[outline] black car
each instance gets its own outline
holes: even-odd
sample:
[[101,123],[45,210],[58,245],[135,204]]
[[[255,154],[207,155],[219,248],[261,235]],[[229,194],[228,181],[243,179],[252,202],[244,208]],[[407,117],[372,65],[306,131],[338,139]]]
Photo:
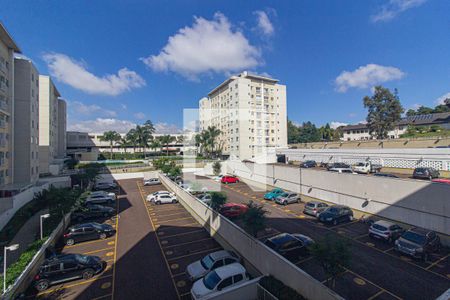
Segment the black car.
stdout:
[[106,266],[106,262],[102,261],[99,257],[76,254],[63,254],[51,258],[44,261],[37,274],[34,278],[34,287],[39,291],[44,291],[51,285],[82,278],[86,280],[103,271]]
[[306,161],[300,164],[300,167],[303,168],[313,168],[317,166],[317,165],[316,161],[312,160],[307,160],[309,161]]
[[396,178],[400,178],[397,176],[392,174],[386,173],[374,173],[373,176],[380,177]]
[[395,242],[395,250],[402,253],[412,256],[416,258],[420,258],[426,260],[431,253],[435,252],[439,252],[441,245],[439,236],[433,231],[421,228],[415,227],[403,233]]
[[116,230],[110,225],[106,224],[102,224],[91,222],[93,223],[89,223],[81,224],[70,227],[66,234],[63,235],[65,245],[72,245],[76,243],[90,240],[101,239],[105,239],[115,234]]
[[433,168],[425,167],[417,167],[419,168],[415,168],[413,174],[413,178],[422,179],[427,179],[431,180],[439,177],[440,175],[439,171]]
[[333,169],[334,168],[338,168],[343,169],[341,168],[351,169],[351,166],[345,163],[344,163],[336,162],[338,163],[333,163],[329,164],[326,166],[327,170]]
[[353,220],[353,212],[348,206],[340,205],[332,205],[322,212],[319,216],[319,221],[325,223],[330,223],[334,225],[336,225],[342,222],[351,221]]
[[85,207],[80,208],[71,213],[71,217],[73,220],[82,221],[87,219],[98,218],[102,218],[100,217],[107,218],[113,216],[115,212],[115,208],[99,205],[93,204]]
[[270,238],[265,241],[265,245],[272,249],[281,255],[288,258],[292,258],[300,256],[304,256],[308,255],[309,251],[309,246],[315,242],[312,239],[306,236],[299,234],[295,234],[283,233]]

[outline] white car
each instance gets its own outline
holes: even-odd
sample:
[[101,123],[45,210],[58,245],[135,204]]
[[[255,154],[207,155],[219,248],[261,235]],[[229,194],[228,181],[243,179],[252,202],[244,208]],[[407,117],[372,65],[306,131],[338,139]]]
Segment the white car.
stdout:
[[178,202],[176,196],[168,194],[161,194],[163,195],[159,195],[154,199],[154,203],[157,205],[162,204],[172,203],[176,203]]
[[211,194],[204,194],[197,197],[197,199],[198,199],[206,204],[210,204],[212,199]]
[[93,196],[100,196],[98,195],[108,196],[114,199],[115,201],[117,198],[116,194],[112,192],[100,191],[93,191],[95,192],[91,192],[90,194],[91,198]]
[[114,182],[97,182],[94,187],[95,189],[99,190],[112,189],[117,187],[117,184]]
[[193,191],[191,186],[188,184],[183,183],[179,185],[181,186],[180,187],[186,191],[190,193]]
[[196,281],[193,285],[191,292],[192,299],[196,300],[201,299],[207,296],[220,291],[226,290],[234,286],[244,283],[249,280],[249,278],[244,267],[238,263],[233,263],[228,265],[218,268],[210,272],[204,277]]
[[160,190],[162,191],[158,191],[148,195],[146,199],[146,200],[150,202],[154,202],[154,200],[155,200],[157,196],[162,195],[169,195],[174,196],[174,194],[168,191]]
[[220,175],[212,177],[213,180],[217,182],[221,182],[221,180],[223,176],[224,175]]
[[145,179],[143,182],[144,186],[158,185],[161,184],[161,180],[160,182],[159,178],[151,178],[149,179]]
[[201,278],[206,275],[210,271],[223,266],[238,262],[241,260],[239,258],[233,251],[221,250],[209,254],[204,257],[200,260],[196,261],[192,263],[187,266],[186,271],[191,281],[195,281]]

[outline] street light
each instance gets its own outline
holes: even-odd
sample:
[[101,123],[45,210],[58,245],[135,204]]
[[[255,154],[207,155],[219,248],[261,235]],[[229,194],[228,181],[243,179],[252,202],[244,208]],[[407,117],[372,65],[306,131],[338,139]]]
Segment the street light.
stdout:
[[13,244],[13,245],[6,247],[4,247],[4,263],[3,280],[3,293],[7,292],[6,291],[6,270],[7,262],[6,256],[7,254],[7,250],[12,251],[14,251],[18,249],[19,248],[19,244]]
[[42,241],[43,237],[43,219],[45,219],[51,216],[49,215],[51,214],[43,214],[45,215],[41,215],[40,218],[40,238]]

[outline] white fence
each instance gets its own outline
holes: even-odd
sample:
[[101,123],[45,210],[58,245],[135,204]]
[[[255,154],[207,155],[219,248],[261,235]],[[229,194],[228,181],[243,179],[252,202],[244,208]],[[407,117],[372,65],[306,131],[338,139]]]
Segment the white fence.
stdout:
[[440,170],[450,171],[450,148],[421,148],[397,149],[392,149],[282,149],[277,151],[277,154],[284,154],[289,161],[297,161],[314,160],[317,162],[331,163],[336,162],[344,162],[350,164],[354,164],[359,162],[370,161],[374,163],[380,164],[385,167],[400,168],[407,168],[412,169],[418,167],[431,167]]
[[310,275],[299,268],[286,259],[267,247],[258,240],[249,235],[242,229],[226,218],[215,212],[202,202],[171,181],[165,176],[160,174],[160,179],[168,189],[176,193],[178,200],[190,213],[213,237],[219,241],[223,241],[243,257],[246,263],[247,269],[250,267],[255,268],[261,273],[266,275],[270,274],[308,299],[318,299],[323,300],[342,299],[341,297],[318,281]]

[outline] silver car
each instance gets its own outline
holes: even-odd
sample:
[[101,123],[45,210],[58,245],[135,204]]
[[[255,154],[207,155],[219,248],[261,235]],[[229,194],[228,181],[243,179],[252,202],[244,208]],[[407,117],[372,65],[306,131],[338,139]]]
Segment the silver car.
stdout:
[[158,185],[162,183],[160,182],[159,178],[151,178],[149,179],[145,179],[143,185],[144,183],[144,186]]
[[241,260],[233,251],[224,250],[220,250],[209,254],[204,257],[200,260],[194,262],[187,266],[186,272],[190,280],[193,281],[197,280],[205,276],[210,271],[223,266],[238,262]]
[[306,203],[303,212],[305,214],[311,215],[317,217],[318,217],[321,212],[322,212],[329,207],[328,206],[326,203],[324,203],[317,201],[311,201]]
[[372,224],[369,229],[369,236],[375,238],[381,239],[392,243],[393,242],[399,238],[404,231],[404,229],[398,225],[389,221],[381,220]]
[[299,195],[296,193],[284,193],[279,196],[275,198],[275,202],[279,204],[285,205],[293,203],[299,203],[300,199]]

